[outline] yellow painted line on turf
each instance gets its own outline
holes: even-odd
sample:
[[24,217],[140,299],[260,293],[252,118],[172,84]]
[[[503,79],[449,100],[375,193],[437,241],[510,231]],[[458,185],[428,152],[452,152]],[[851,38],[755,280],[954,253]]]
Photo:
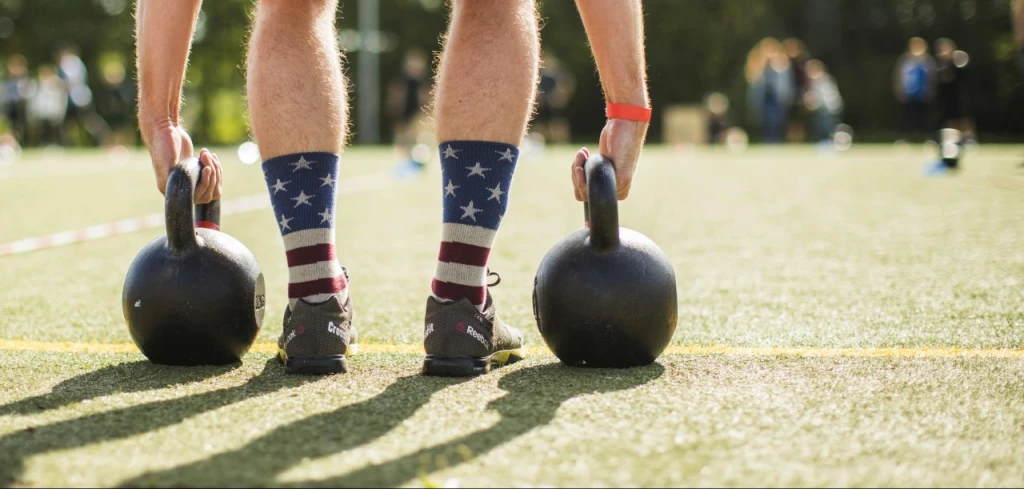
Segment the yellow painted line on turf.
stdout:
[[979,358],[1024,358],[1024,350],[1002,349],[971,349],[948,347],[890,348],[834,348],[812,347],[762,347],[706,346],[686,346],[680,345],[667,347],[666,354],[692,355],[726,355],[759,356],[816,357],[904,357],[937,358],[970,357]]
[[[1024,358],[1024,350],[1014,349],[971,349],[947,347],[893,348],[834,348],[812,347],[744,347],[713,345],[706,346],[686,345],[675,345],[667,348],[665,354],[675,355],[716,356],[732,355],[736,356],[819,357],[878,357],[901,358],[1006,358],[1017,359]],[[46,342],[19,340],[0,340],[0,350],[9,351],[63,352],[76,353],[136,353],[139,349],[131,343]],[[412,344],[397,344],[366,343],[358,345],[360,354],[423,354],[423,346]],[[261,353],[275,353],[278,347],[272,342],[257,342],[249,351]],[[544,346],[525,347],[526,354],[537,355],[547,355],[551,352]]]
[[87,343],[65,342],[50,342],[15,340],[0,340],[0,350],[15,351],[65,352],[76,353],[127,353],[138,352],[138,348],[133,343]]

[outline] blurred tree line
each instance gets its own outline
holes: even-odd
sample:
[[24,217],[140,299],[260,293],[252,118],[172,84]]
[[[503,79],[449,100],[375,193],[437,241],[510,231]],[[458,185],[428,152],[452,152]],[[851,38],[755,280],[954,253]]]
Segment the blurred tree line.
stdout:
[[[1012,35],[1009,0],[650,0],[645,2],[650,90],[656,108],[678,103],[699,104],[709,92],[721,91],[731,98],[733,119],[746,124],[744,65],[748,51],[762,36],[797,37],[806,43],[811,55],[824,61],[837,80],[847,106],[844,119],[857,130],[860,138],[887,137],[897,129],[899,110],[892,95],[892,70],[908,39],[918,34],[931,42],[940,37],[950,37],[971,55],[969,89],[971,109],[983,138],[1019,138],[1024,131],[1024,97]],[[27,58],[31,69],[53,62],[54,51],[62,45],[75,44],[91,71],[90,84],[100,85],[99,67],[102,62],[124,62],[130,76],[134,75],[132,0],[0,0],[0,58],[19,53]],[[206,144],[235,143],[246,137],[243,55],[254,0],[206,0],[198,27],[188,78],[185,113],[195,139]],[[595,139],[603,123],[603,101],[581,23],[571,1],[541,0],[543,44],[577,76],[577,91],[567,110],[576,139]],[[448,10],[441,0],[381,0],[381,81],[385,84],[398,74],[404,52],[413,47],[438,50]],[[338,13],[342,44],[348,51],[348,71],[354,80],[359,46],[356,23],[359,1],[349,0]],[[660,138],[660,121],[653,121],[652,139]],[[382,119],[382,134],[388,135],[391,127]]]

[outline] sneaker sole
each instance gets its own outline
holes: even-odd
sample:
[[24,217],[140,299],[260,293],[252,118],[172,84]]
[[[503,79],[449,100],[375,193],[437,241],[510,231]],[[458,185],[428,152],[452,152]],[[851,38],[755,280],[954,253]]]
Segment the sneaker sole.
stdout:
[[519,350],[506,350],[497,352],[487,357],[447,357],[427,355],[423,364],[422,374],[426,376],[459,377],[468,377],[486,374],[492,369],[515,363],[523,359],[525,355]]
[[345,355],[337,355],[331,356],[310,358],[294,357],[289,357],[283,350],[279,350],[278,355],[278,360],[284,364],[286,374],[301,375],[324,375],[348,373],[347,360]]

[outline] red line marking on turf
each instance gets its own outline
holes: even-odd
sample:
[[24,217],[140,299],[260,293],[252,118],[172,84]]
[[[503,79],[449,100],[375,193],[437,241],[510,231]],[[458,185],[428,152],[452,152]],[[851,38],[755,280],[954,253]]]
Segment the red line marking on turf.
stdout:
[[[149,215],[90,226],[84,229],[64,231],[48,235],[23,239],[9,243],[0,244],[0,257],[24,253],[130,233],[144,229],[150,229],[164,226],[164,216],[160,212]],[[338,194],[360,192],[382,187],[393,181],[388,172],[354,177],[339,183]],[[221,202],[221,215],[232,215],[270,207],[270,200],[266,194],[262,193]]]

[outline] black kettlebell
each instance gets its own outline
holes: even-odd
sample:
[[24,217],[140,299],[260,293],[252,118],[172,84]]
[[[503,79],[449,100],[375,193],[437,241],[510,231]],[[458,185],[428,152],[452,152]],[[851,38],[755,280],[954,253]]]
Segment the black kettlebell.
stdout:
[[573,366],[624,368],[651,364],[666,348],[674,333],[677,320],[677,296],[674,270],[664,252],[653,242],[642,234],[618,226],[618,204],[613,162],[596,154],[586,161],[585,170],[589,197],[584,209],[590,228],[575,232],[557,243],[541,261],[535,280],[533,298],[534,312],[540,332],[548,346],[565,365]]
[[239,362],[255,340],[264,315],[265,299],[264,279],[254,256],[241,242],[219,230],[220,207],[218,201],[196,207],[194,224],[192,201],[201,168],[198,158],[191,158],[177,164],[170,173],[165,192],[166,236],[157,238],[140,251],[129,268],[123,289],[122,306],[128,328],[135,343],[152,363],[172,365],[221,365]]

